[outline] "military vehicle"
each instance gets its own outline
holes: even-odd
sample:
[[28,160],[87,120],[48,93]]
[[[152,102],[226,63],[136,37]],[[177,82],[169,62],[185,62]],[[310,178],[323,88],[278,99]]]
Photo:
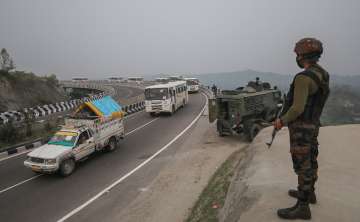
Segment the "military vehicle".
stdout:
[[217,118],[217,130],[220,136],[238,134],[244,134],[250,142],[253,139],[264,126],[268,126],[276,117],[277,113],[281,107],[283,100],[281,91],[276,88],[278,87],[271,88],[271,85],[267,82],[261,82],[258,77],[255,81],[251,81],[244,87],[240,87],[234,90],[224,90],[214,98],[209,100],[209,121],[214,122]]

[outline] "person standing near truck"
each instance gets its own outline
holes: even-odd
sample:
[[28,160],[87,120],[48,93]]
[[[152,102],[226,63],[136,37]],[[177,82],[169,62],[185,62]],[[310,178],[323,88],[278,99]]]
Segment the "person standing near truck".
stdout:
[[285,125],[289,127],[290,141],[290,151],[293,163],[294,170],[298,177],[298,185],[297,190],[289,190],[288,194],[292,197],[297,198],[297,202],[294,206],[289,208],[279,209],[277,213],[280,218],[287,219],[311,219],[311,212],[309,207],[309,203],[316,204],[315,185],[318,177],[317,174],[318,165],[317,161],[318,151],[318,138],[320,123],[320,117],[329,94],[329,73],[317,63],[323,52],[323,47],[321,42],[314,38],[303,38],[295,44],[296,61],[298,65],[303,71],[297,74],[294,78],[287,95],[284,108],[281,117],[274,121],[274,125],[275,129],[279,130]]

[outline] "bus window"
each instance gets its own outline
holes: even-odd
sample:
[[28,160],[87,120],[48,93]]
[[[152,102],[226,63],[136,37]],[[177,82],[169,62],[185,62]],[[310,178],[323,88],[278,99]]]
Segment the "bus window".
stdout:
[[145,92],[145,96],[146,100],[160,100],[167,99],[168,97],[168,89],[166,88],[154,88],[150,89],[146,89]]

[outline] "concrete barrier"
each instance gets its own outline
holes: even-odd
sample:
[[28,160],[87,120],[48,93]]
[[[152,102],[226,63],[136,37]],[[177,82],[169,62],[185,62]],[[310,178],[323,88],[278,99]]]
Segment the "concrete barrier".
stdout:
[[12,146],[5,149],[4,151],[0,152],[0,160],[9,156],[24,152],[27,150],[30,150],[38,147],[42,145],[44,141],[43,140],[42,138],[39,138],[31,142],[28,142]]

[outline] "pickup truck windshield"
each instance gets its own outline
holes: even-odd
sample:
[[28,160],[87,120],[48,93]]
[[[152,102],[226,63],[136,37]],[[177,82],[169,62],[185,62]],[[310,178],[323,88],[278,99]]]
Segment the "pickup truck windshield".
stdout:
[[145,90],[145,96],[146,100],[160,100],[167,99],[168,97],[168,89],[166,88],[150,88]]
[[78,135],[77,133],[71,132],[59,131],[52,137],[48,143],[48,144],[57,145],[73,147],[75,143],[76,139]]

